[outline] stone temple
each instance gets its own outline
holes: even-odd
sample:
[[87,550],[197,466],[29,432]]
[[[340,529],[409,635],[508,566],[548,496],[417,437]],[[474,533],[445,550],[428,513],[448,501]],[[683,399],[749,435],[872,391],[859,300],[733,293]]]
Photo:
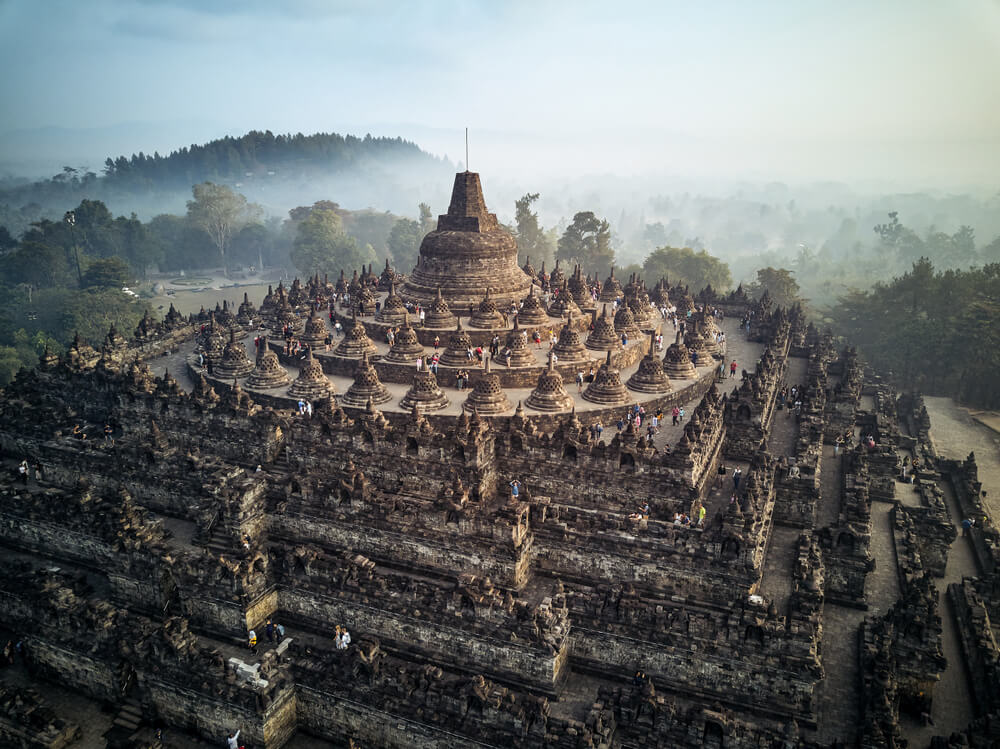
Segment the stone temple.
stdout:
[[[629,323],[644,332],[624,346],[584,346],[589,316],[543,319],[533,304],[532,325],[470,328],[468,305],[456,304],[453,330],[426,329],[403,314],[394,354],[386,339],[392,323],[343,301],[346,291],[316,277],[273,292],[258,313],[247,299],[239,317],[209,314],[144,319],[129,341],[113,330],[96,348],[78,338],[63,358],[47,352],[0,394],[0,443],[8,472],[0,480],[0,645],[10,641],[0,673],[0,746],[144,748],[221,746],[236,729],[248,747],[605,747],[995,747],[1000,739],[1000,539],[985,504],[974,455],[956,461],[939,455],[920,395],[898,393],[794,309],[775,308],[770,300],[657,284],[660,300],[688,298],[699,325],[686,331],[697,346],[718,321],[728,338],[724,358],[692,361],[677,322],[640,313]],[[291,311],[319,341],[317,305],[331,310],[349,330],[337,345],[307,348],[265,339],[253,357],[255,331],[281,330]],[[466,270],[442,266],[401,287],[471,293]],[[401,285],[394,270],[385,283],[370,270],[352,278],[353,295],[380,302]],[[562,353],[594,357],[566,364],[530,335],[539,330],[559,334]],[[414,364],[418,347],[430,358],[443,336],[455,366]],[[481,365],[461,353],[496,336],[502,348]],[[513,273],[509,284],[490,282],[493,296],[533,297]],[[607,304],[641,302],[641,282],[606,294]],[[656,329],[676,337],[666,351],[656,349]],[[199,362],[209,350],[219,357],[211,372]],[[459,175],[462,196],[475,175]],[[961,517],[977,521],[959,537]],[[463,197],[450,215],[469,211]]]
[[502,303],[519,302],[526,296],[531,285],[531,279],[518,265],[516,239],[501,227],[495,215],[487,211],[478,173],[464,172],[456,175],[448,213],[439,216],[437,229],[426,236],[421,245],[417,264],[400,293],[406,299],[429,307],[439,290],[452,311],[464,310],[471,304],[480,304],[486,290],[490,288],[494,301]]

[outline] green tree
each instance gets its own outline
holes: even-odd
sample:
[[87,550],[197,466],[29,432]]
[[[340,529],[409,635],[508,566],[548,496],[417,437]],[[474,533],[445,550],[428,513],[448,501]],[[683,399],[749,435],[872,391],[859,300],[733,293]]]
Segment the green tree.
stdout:
[[515,211],[516,233],[519,250],[519,261],[522,265],[529,257],[537,269],[544,262],[551,268],[554,262],[557,239],[554,241],[552,232],[547,232],[540,226],[537,213],[531,210],[533,205],[539,198],[539,193],[527,193],[515,202]]
[[115,257],[92,260],[88,265],[83,275],[83,288],[121,289],[128,281],[131,276],[130,267],[122,258]]
[[757,271],[757,281],[755,285],[761,294],[765,289],[777,305],[787,307],[791,306],[797,302],[803,301],[799,295],[800,290],[797,282],[793,276],[794,272],[783,268],[766,267]]
[[432,231],[436,230],[437,222],[434,218],[429,205],[425,203],[420,203],[418,207],[419,211],[419,219],[420,229],[423,236]]
[[129,218],[119,217],[114,221],[114,228],[118,236],[118,246],[121,255],[130,265],[136,276],[145,278],[150,264],[157,263],[163,256],[163,248],[155,239],[144,225],[133,212]]
[[732,282],[729,266],[725,263],[703,250],[696,251],[690,248],[660,247],[649,255],[643,263],[644,275],[649,283],[654,283],[659,279],[664,277],[675,283],[682,283],[690,287],[692,291],[697,292],[710,285],[716,292],[728,289]]
[[423,229],[419,223],[407,218],[401,218],[395,222],[387,240],[387,246],[395,267],[401,271],[406,272],[415,266],[419,253],[419,248],[424,235]]
[[204,230],[218,250],[221,263],[225,267],[227,263],[226,253],[233,235],[254,217],[255,209],[247,201],[245,197],[226,186],[207,182],[192,186],[193,200],[187,202],[188,219]]
[[291,254],[291,261],[298,270],[305,275],[316,273],[333,275],[343,268],[355,268],[375,260],[375,253],[369,244],[360,249],[356,240],[344,232],[341,220],[334,211],[327,209],[315,209],[298,226]]
[[606,220],[598,219],[592,211],[575,213],[572,223],[568,226],[559,240],[556,255],[556,259],[570,263],[580,263],[585,273],[610,268],[614,261],[614,253],[610,246],[611,238],[610,226]]

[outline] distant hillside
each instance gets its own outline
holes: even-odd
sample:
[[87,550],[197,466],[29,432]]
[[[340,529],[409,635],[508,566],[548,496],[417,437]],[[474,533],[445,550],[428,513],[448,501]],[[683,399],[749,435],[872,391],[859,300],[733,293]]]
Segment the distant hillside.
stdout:
[[372,206],[414,215],[417,203],[427,199],[426,186],[450,178],[451,165],[400,138],[343,135],[332,133],[274,135],[271,131],[252,131],[240,137],[227,137],[178,149],[167,155],[139,153],[106,158],[102,175],[68,166],[50,179],[31,181],[10,179],[0,183],[0,223],[16,236],[41,217],[55,219],[84,199],[103,200],[116,215],[133,213],[148,218],[159,213],[182,213],[192,185],[206,181],[227,184],[278,215],[297,205],[308,205],[325,198],[353,208]]
[[435,158],[424,152],[414,143],[399,138],[363,137],[331,133],[275,135],[270,131],[252,131],[238,138],[228,137],[176,150],[167,156],[138,154],[106,159],[104,167],[105,178],[110,184],[131,186],[180,184],[186,186],[206,181],[227,182],[273,177],[289,172],[299,175],[320,172],[328,174],[372,166],[388,161],[437,162]]

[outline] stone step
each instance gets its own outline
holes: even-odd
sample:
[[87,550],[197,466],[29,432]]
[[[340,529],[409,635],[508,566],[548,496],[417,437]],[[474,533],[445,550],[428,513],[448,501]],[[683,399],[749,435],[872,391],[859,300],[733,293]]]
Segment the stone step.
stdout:
[[119,714],[112,723],[113,726],[117,726],[134,731],[139,727],[141,721],[131,720]]
[[142,720],[142,712],[140,706],[126,703],[119,708],[118,717],[128,717],[137,720]]

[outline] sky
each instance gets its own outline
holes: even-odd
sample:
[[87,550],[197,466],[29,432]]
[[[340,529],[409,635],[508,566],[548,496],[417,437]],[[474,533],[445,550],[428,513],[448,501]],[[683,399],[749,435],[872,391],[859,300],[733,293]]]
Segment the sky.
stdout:
[[1000,0],[755,0],[699,2],[436,0],[0,0],[0,162],[29,158],[33,147],[59,157],[96,158],[114,143],[114,152],[161,151],[253,129],[292,132],[332,131],[402,136],[439,155],[464,163],[464,127],[470,128],[470,167],[508,177],[518,174],[577,175],[601,173],[773,179],[888,180],[924,185],[992,185],[1000,171]]

